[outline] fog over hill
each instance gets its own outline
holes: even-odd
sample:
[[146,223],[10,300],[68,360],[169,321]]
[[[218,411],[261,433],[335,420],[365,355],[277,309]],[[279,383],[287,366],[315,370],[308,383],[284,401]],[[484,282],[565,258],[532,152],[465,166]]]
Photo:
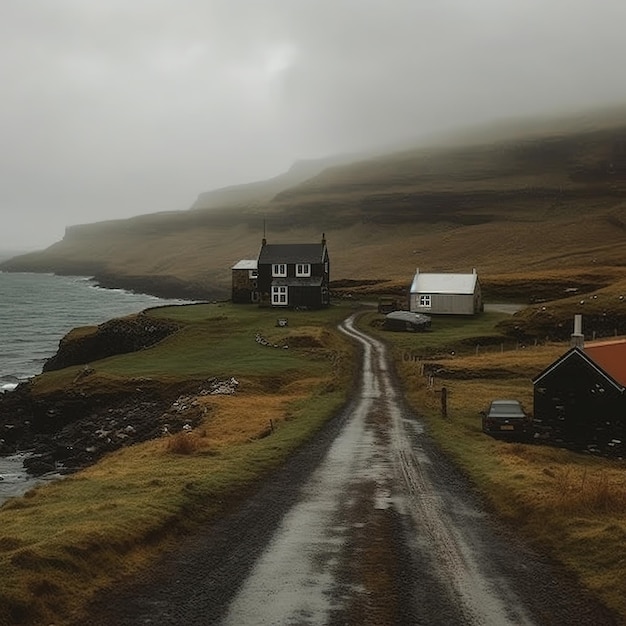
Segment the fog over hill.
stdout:
[[358,160],[348,157],[301,163],[279,177],[201,195],[192,210],[170,211],[68,228],[63,240],[38,253],[31,253],[0,263],[0,269],[97,275],[105,285],[129,287],[159,295],[224,298],[229,296],[230,268],[240,259],[256,256],[264,230],[271,242],[317,241],[324,231],[329,243],[334,279],[379,280],[407,282],[415,268],[460,271],[475,267],[484,275],[493,277],[524,269],[529,272],[626,265],[626,120],[602,111],[595,114],[549,122],[545,120],[516,122],[508,135],[500,128],[471,137],[469,132],[459,137]]
[[258,206],[270,201],[276,194],[311,178],[332,166],[354,162],[358,159],[357,155],[340,155],[321,159],[300,160],[294,163],[288,171],[266,180],[257,181],[246,184],[230,186],[200,193],[197,199],[191,207],[192,210],[203,209],[236,207],[245,205]]
[[492,142],[487,126],[497,121],[500,129],[537,116],[552,117],[539,132],[546,132],[558,117],[626,101],[626,82],[620,79],[626,51],[626,5],[622,0],[472,1],[420,2],[405,0],[355,2],[272,0],[186,0],[183,11],[175,0],[128,2],[62,0],[47,2],[0,2],[0,62],[5,96],[0,101],[0,215],[0,247],[32,249],[45,247],[62,238],[66,226],[163,212],[251,203],[250,209],[296,181],[277,182],[294,162],[343,154],[384,153],[432,144],[435,139],[467,132],[461,143]]

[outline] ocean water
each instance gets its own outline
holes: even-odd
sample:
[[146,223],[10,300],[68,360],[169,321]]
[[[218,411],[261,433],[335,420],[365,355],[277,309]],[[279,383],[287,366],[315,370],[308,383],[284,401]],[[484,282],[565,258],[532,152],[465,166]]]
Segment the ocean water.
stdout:
[[[183,304],[183,300],[168,300],[121,290],[99,289],[89,278],[77,277],[61,277],[48,274],[10,273],[0,273],[0,393],[9,393],[20,382],[40,373],[46,360],[56,352],[61,338],[73,328],[88,325],[96,325],[116,317],[120,317],[152,307],[170,304]],[[10,498],[21,495],[36,485],[61,478],[57,473],[34,477],[27,474],[23,466],[23,461],[28,452],[19,452],[12,455],[0,457],[0,504]]]
[[88,325],[96,325],[113,318],[135,313],[150,307],[168,304],[182,304],[183,300],[169,300],[125,291],[98,288],[89,278],[27,273],[0,273],[0,392],[10,390],[18,383],[40,373],[46,360],[56,353],[60,339],[73,328]]

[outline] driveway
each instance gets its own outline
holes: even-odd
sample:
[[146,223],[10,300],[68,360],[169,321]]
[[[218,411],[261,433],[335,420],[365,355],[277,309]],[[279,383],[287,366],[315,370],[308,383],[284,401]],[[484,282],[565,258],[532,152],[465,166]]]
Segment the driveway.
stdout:
[[302,449],[242,507],[200,535],[182,540],[180,547],[167,554],[137,581],[129,582],[102,595],[91,607],[90,624],[216,624],[237,626],[286,625],[438,625],[617,624],[616,620],[545,558],[529,549],[507,528],[490,517],[468,483],[432,442],[418,417],[405,406],[382,343],[358,330],[352,317],[342,324],[342,330],[362,348],[361,376],[351,404],[313,441]]

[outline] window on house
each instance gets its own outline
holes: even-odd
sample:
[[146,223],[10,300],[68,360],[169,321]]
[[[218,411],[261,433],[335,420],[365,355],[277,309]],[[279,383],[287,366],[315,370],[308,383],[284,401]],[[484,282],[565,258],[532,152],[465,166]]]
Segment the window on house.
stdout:
[[272,305],[288,305],[287,291],[287,287],[281,286],[272,287],[271,299]]
[[272,267],[272,276],[277,277],[286,277],[287,275],[287,268],[286,264],[273,264]]
[[431,306],[431,295],[429,294],[427,295],[420,295],[419,298],[419,306],[425,308],[430,308]]
[[296,264],[296,276],[299,277],[310,277],[311,275],[311,265],[307,263],[305,264]]

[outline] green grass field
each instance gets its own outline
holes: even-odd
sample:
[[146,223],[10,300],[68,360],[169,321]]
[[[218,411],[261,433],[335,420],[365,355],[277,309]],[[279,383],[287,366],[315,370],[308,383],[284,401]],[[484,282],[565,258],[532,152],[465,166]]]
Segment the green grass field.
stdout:
[[[351,309],[336,305],[322,312],[300,312],[288,316],[288,328],[275,328],[277,312],[219,304],[156,309],[148,314],[176,320],[184,326],[180,332],[150,349],[109,358],[92,364],[95,371],[89,384],[96,388],[127,384],[129,378],[148,377],[174,385],[191,377],[234,376],[241,380],[239,391],[235,396],[197,398],[208,414],[204,422],[189,435],[166,437],[116,451],[92,467],[5,503],[0,509],[0,571],[5,582],[0,590],[0,623],[17,624],[63,623],[93,592],[114,578],[139,566],[170,540],[171,534],[212,518],[278,465],[344,404],[351,375],[351,347],[335,328]],[[36,393],[47,393],[73,384],[78,367],[42,374],[35,382]],[[279,349],[259,345],[254,339],[257,331],[284,341],[295,335],[308,347]],[[264,382],[274,381],[270,390]]]
[[[173,534],[221,514],[225,502],[244,496],[251,485],[280,464],[295,448],[308,438],[345,402],[354,355],[336,329],[338,322],[354,310],[346,304],[325,311],[289,313],[287,328],[276,327],[276,312],[221,304],[155,309],[148,314],[177,320],[184,329],[153,348],[96,362],[93,385],[111,385],[146,376],[174,385],[194,377],[234,375],[243,381],[238,395],[201,399],[208,417],[191,435],[178,434],[116,451],[88,469],[9,501],[1,509],[0,570],[6,583],[0,591],[0,623],[58,623],[80,611],[83,601],[122,572],[128,573],[146,564]],[[435,316],[432,333],[392,333],[380,329],[381,316],[371,311],[361,314],[359,325],[388,343],[411,406],[425,421],[430,432],[470,478],[492,508],[544,552],[559,560],[611,607],[626,616],[625,567],[620,555],[626,530],[625,464],[539,445],[499,442],[481,433],[479,412],[493,397],[515,397],[532,408],[532,377],[566,350],[567,344],[555,342],[533,345],[506,344],[498,326],[504,314],[485,314],[475,318]],[[43,394],[72,383],[76,367],[39,376],[35,386]],[[253,338],[258,332],[277,345],[293,343],[289,349],[260,346]],[[441,387],[448,390],[447,418],[441,416]],[[425,374],[431,365],[439,372],[431,381]]]

